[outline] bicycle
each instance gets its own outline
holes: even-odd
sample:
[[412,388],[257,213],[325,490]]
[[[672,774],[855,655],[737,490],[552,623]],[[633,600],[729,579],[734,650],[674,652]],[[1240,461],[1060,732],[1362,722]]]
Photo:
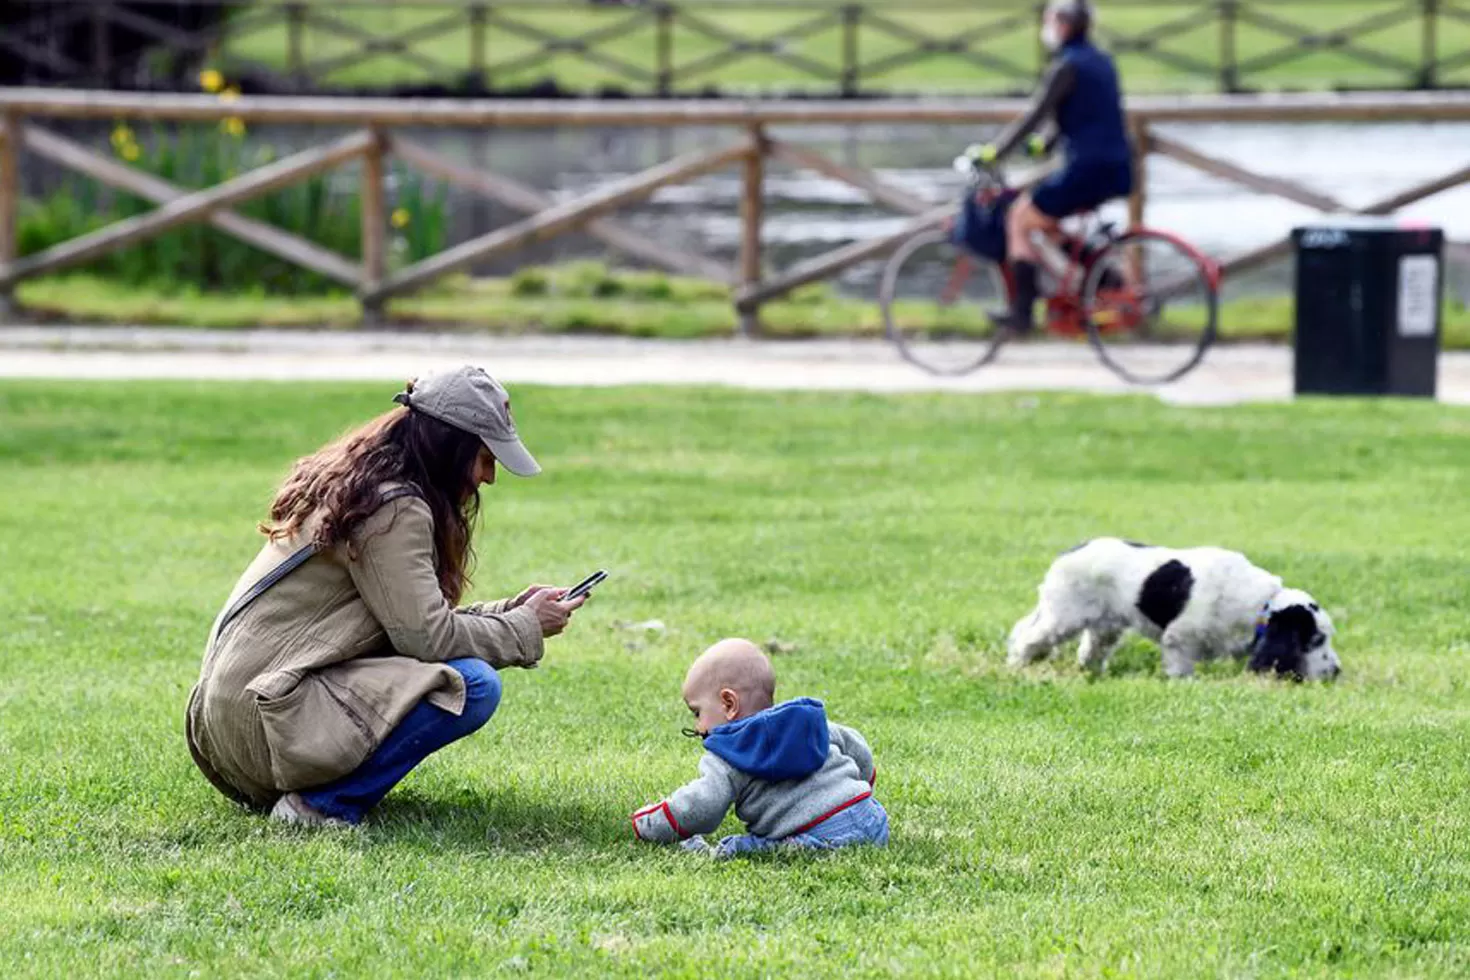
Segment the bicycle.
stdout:
[[[1216,338],[1220,267],[1178,236],[1142,226],[1121,232],[1091,212],[1069,223],[1082,228],[1064,233],[1059,243],[1039,239],[1045,317],[1040,331],[1069,340],[1085,335],[1102,361],[1123,380],[1141,386],[1174,382],[1198,366]],[[971,180],[962,212],[939,228],[919,232],[896,249],[885,268],[879,293],[886,334],[907,361],[935,375],[965,375],[992,362],[1012,335],[989,325],[985,309],[1008,307],[1015,287],[1008,265],[992,256],[1003,253],[1003,208],[1018,195],[995,170],[977,168],[963,156],[955,166],[969,171]],[[971,246],[975,221],[988,221],[989,238],[984,252]]]

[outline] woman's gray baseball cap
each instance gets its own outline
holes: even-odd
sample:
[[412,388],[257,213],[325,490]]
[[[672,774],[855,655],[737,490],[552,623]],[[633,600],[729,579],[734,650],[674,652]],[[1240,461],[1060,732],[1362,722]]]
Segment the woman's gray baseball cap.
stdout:
[[481,368],[466,366],[453,370],[425,375],[414,382],[410,391],[401,392],[393,399],[398,403],[479,437],[506,469],[517,476],[530,477],[540,473],[542,469],[520,440],[510,409],[510,397],[506,389]]

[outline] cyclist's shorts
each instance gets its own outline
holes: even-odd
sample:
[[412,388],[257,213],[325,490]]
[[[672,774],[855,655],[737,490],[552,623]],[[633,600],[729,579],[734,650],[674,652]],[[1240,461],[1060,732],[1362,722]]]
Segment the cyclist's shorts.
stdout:
[[1054,219],[1061,219],[1078,213],[1095,209],[1108,201],[1130,195],[1134,186],[1131,162],[1104,163],[1070,162],[1062,169],[1050,175],[1032,190],[1032,201],[1042,213]]

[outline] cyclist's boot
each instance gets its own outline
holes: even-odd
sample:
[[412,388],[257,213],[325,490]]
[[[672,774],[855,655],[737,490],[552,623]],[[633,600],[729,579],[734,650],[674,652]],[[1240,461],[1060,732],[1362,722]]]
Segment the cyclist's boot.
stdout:
[[1034,332],[1034,308],[1039,295],[1038,280],[1039,272],[1036,263],[1016,260],[1011,267],[1015,290],[1012,307],[1007,311],[993,311],[988,317],[996,330],[1005,330],[1017,336],[1024,336]]

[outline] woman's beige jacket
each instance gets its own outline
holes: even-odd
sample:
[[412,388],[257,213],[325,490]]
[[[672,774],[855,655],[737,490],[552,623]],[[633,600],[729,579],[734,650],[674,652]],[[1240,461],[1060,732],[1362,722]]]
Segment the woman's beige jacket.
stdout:
[[[454,609],[445,601],[436,576],[432,515],[425,501],[413,495],[387,502],[356,530],[353,549],[342,547],[316,554],[260,596],[211,640],[187,708],[186,734],[195,762],[215,786],[230,797],[253,806],[268,807],[283,793],[328,783],[357,769],[420,699],[457,714],[464,709],[464,679],[444,662],[475,657],[496,667],[536,665],[543,653],[543,637],[534,611],[526,607],[505,611],[506,601]],[[267,543],[237,584],[225,609],[300,547],[311,528],[309,523],[297,540]]]

